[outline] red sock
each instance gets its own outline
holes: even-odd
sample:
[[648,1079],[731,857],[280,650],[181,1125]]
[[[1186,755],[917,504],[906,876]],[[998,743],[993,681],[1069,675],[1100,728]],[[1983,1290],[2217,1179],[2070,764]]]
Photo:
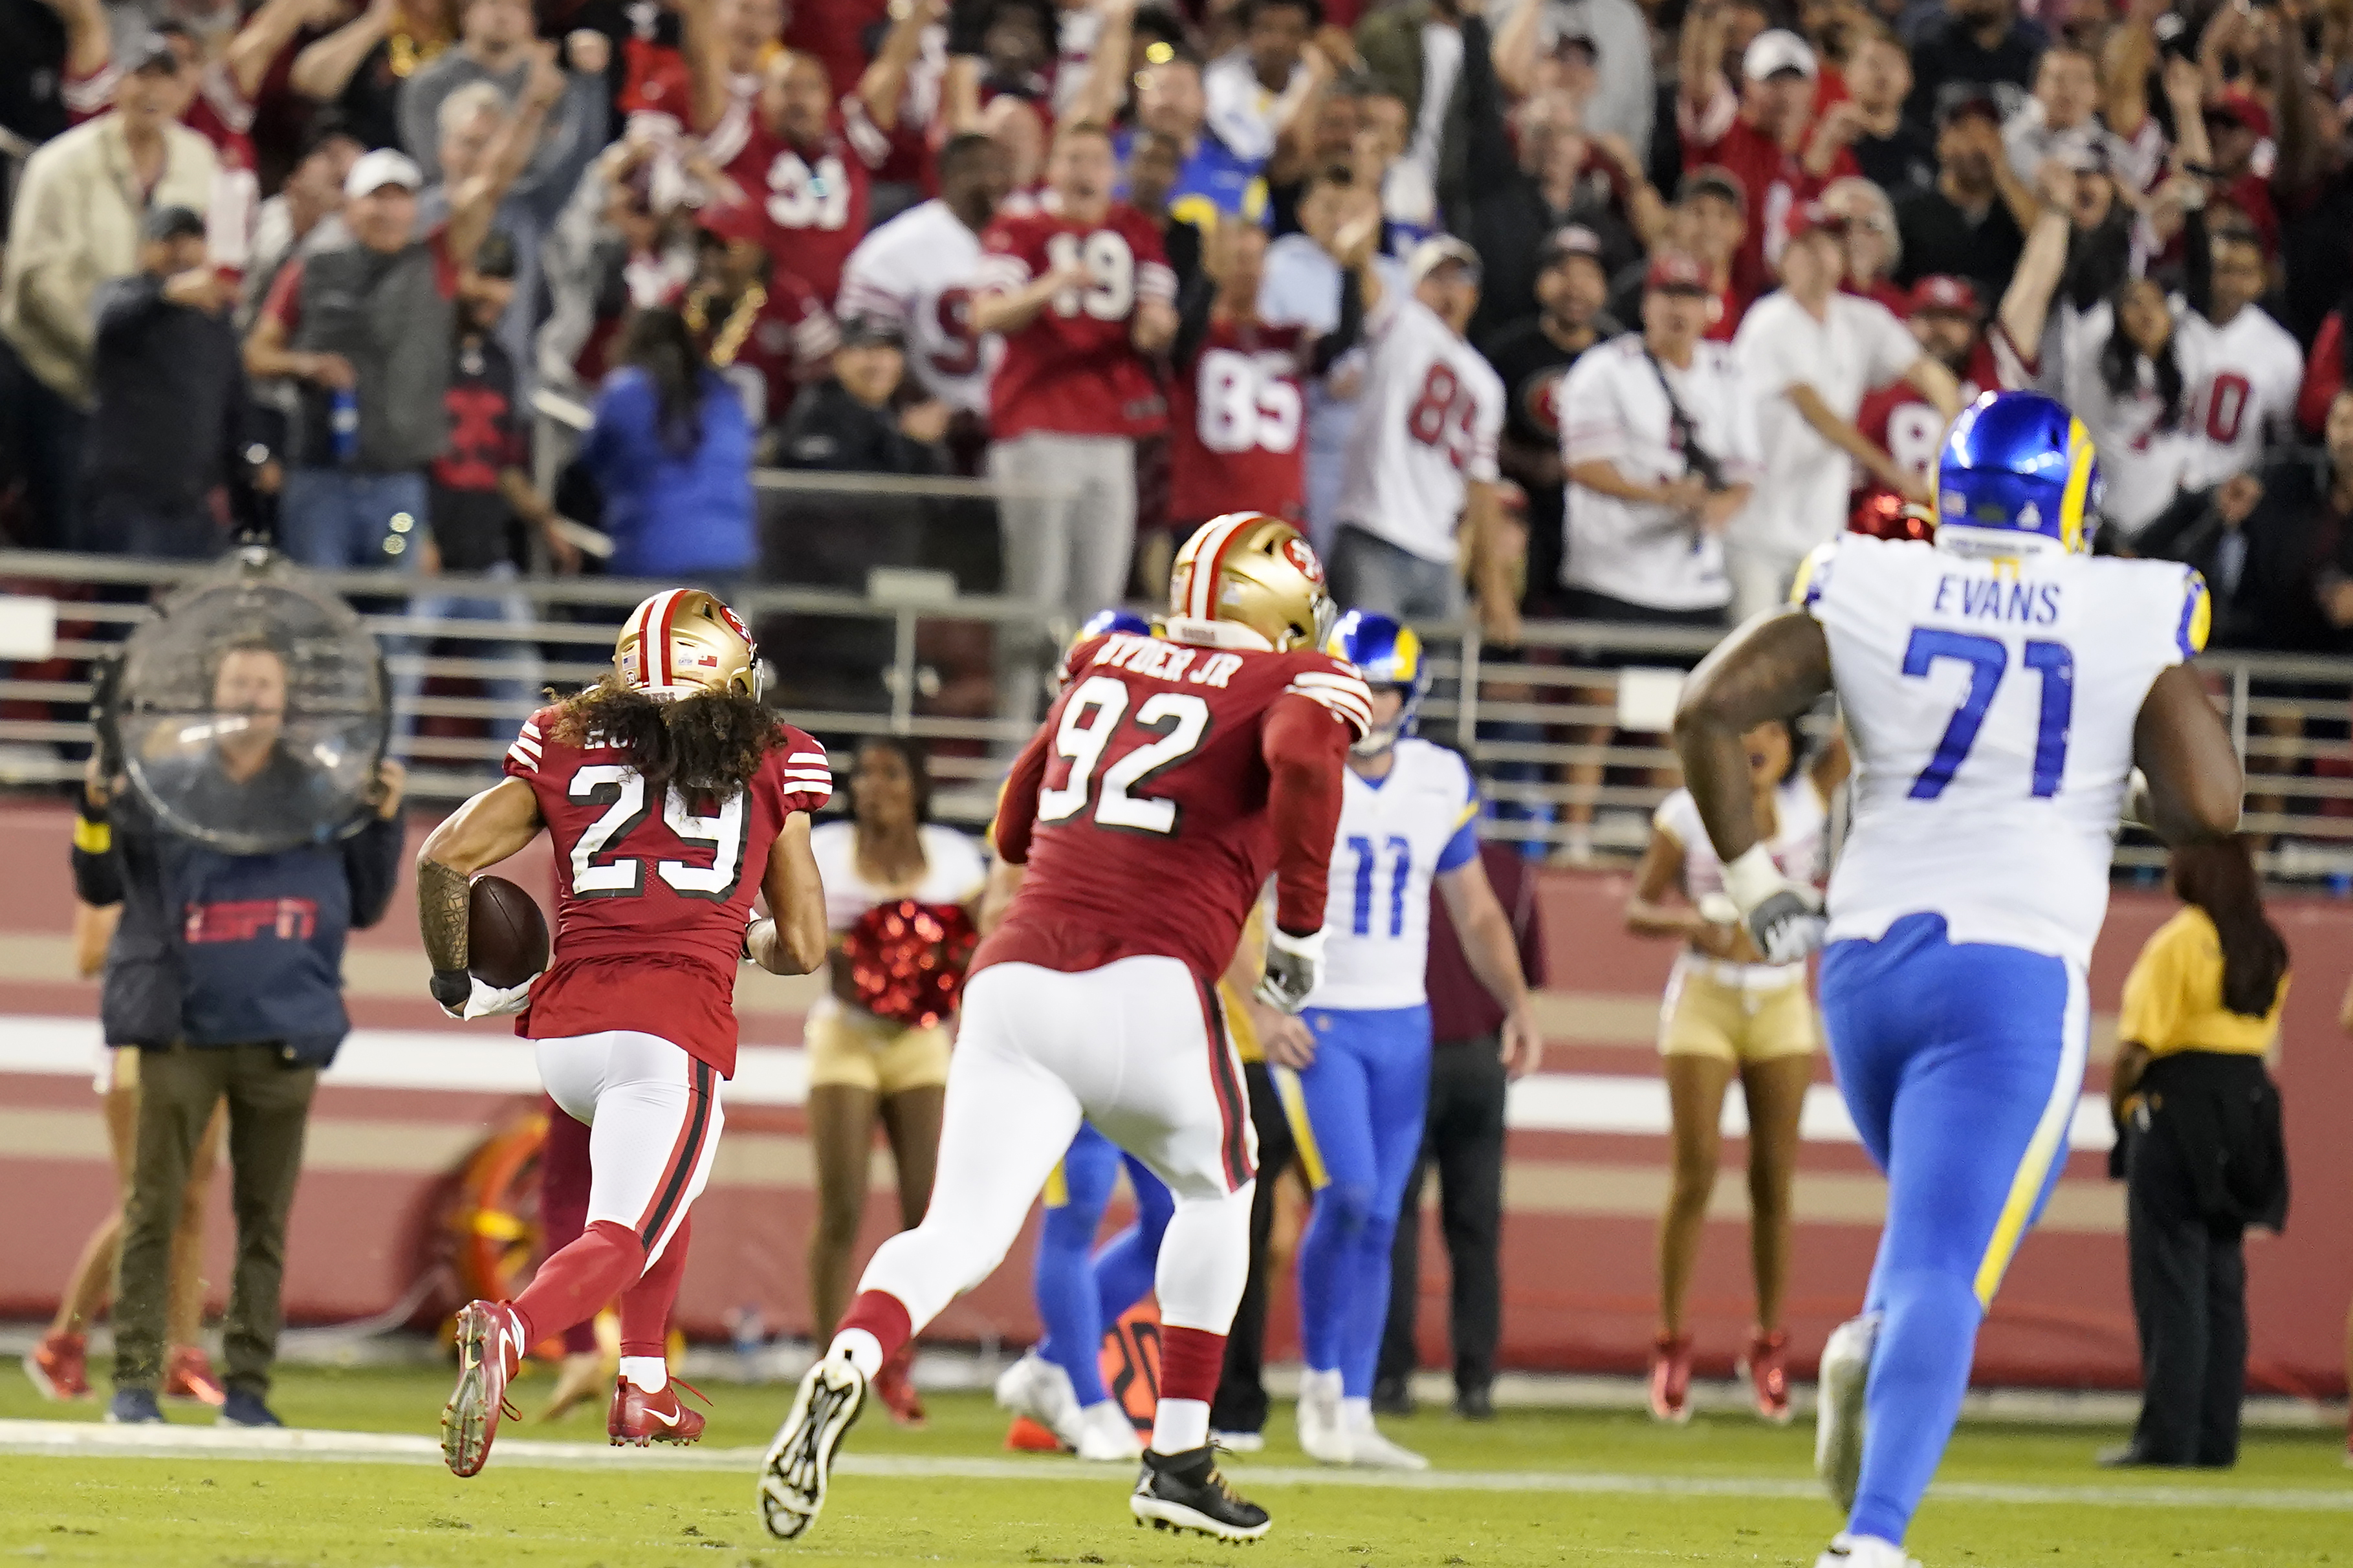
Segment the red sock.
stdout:
[[909,1311],[898,1299],[881,1290],[862,1290],[838,1325],[836,1334],[853,1329],[868,1331],[880,1344],[882,1361],[887,1363],[912,1338],[913,1331]]
[[1159,1395],[1162,1399],[1192,1400],[1207,1404],[1214,1401],[1223,1367],[1226,1336],[1187,1327],[1164,1325],[1161,1331]]
[[[549,1124],[540,1160],[542,1255],[543,1261],[577,1238],[585,1230],[591,1183],[590,1129],[548,1100],[543,1109]],[[597,1349],[592,1312],[563,1333],[565,1354],[594,1353]]]
[[616,1222],[599,1220],[540,1267],[529,1287],[512,1304],[523,1320],[527,1343],[535,1343],[546,1334],[560,1333],[590,1318],[611,1298],[635,1281],[644,1268],[643,1248],[633,1230]]
[[659,1258],[635,1284],[623,1290],[619,1301],[620,1354],[627,1357],[665,1358],[668,1323],[682,1279],[692,1224],[691,1213],[681,1224]]

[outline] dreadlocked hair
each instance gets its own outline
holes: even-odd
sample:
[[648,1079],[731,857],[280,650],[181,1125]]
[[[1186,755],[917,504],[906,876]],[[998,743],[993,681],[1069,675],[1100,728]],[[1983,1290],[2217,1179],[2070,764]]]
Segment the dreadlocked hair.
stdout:
[[562,701],[554,737],[563,743],[581,747],[594,734],[598,744],[626,752],[630,765],[655,792],[673,787],[690,798],[732,799],[746,787],[779,738],[776,718],[759,700],[738,691],[705,691],[667,700],[629,687],[609,673],[599,682]]

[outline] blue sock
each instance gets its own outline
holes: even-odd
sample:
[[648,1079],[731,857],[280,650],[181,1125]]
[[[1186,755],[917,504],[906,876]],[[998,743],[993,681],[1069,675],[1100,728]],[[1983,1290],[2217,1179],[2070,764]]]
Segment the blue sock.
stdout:
[[1060,1194],[1050,1183],[1050,1199],[1041,1227],[1033,1276],[1034,1296],[1045,1335],[1037,1347],[1039,1354],[1066,1371],[1082,1407],[1107,1397],[1101,1377],[1100,1351],[1105,1325],[1092,1259],[1095,1238],[1113,1185],[1120,1157],[1117,1149],[1091,1126],[1082,1126],[1060,1165]]

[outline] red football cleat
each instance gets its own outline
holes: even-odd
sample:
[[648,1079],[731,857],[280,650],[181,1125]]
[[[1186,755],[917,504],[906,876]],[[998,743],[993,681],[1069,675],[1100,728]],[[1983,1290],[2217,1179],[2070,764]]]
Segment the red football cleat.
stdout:
[[623,1377],[618,1377],[608,1414],[608,1436],[611,1446],[645,1446],[652,1440],[683,1445],[698,1441],[706,1423],[703,1415],[684,1407],[678,1394],[682,1386],[701,1398],[700,1391],[681,1384],[674,1376],[669,1379],[662,1390],[648,1393]]
[[1649,1405],[1655,1420],[1680,1424],[1689,1421],[1688,1392],[1693,1370],[1693,1342],[1690,1334],[1670,1335],[1662,1331],[1655,1338],[1649,1383]]
[[1752,1328],[1746,1358],[1759,1416],[1776,1425],[1787,1425],[1792,1418],[1788,1380],[1785,1362],[1787,1331],[1764,1331],[1761,1328]]
[[201,1348],[184,1346],[171,1352],[162,1392],[164,1397],[194,1401],[216,1407],[222,1405],[226,1399],[226,1390],[215,1374],[207,1355]]
[[456,1321],[460,1375],[442,1415],[442,1447],[448,1468],[460,1478],[476,1475],[484,1466],[501,1415],[518,1414],[506,1403],[506,1386],[518,1371],[529,1340],[520,1316],[510,1304],[476,1300],[461,1310]]
[[911,1341],[883,1364],[871,1384],[871,1393],[882,1402],[896,1425],[911,1427],[921,1427],[926,1425],[925,1410],[921,1397],[909,1374],[914,1350]]
[[75,1333],[50,1333],[22,1359],[26,1374],[46,1399],[59,1401],[90,1398],[90,1392],[87,1378],[85,1335]]

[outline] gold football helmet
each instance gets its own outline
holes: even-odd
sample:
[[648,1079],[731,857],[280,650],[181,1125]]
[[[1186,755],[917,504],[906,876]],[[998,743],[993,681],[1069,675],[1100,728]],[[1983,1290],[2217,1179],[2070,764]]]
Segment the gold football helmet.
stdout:
[[614,667],[623,684],[656,696],[681,697],[705,690],[756,696],[756,647],[745,625],[728,606],[708,593],[692,589],[671,589],[647,598],[632,613],[615,644]]
[[1326,591],[1324,570],[1312,546],[1297,530],[1279,519],[1258,513],[1231,513],[1205,523],[1179,551],[1172,573],[1170,610],[1173,616],[1236,623],[1256,633],[1277,651],[1320,647],[1336,620],[1336,611]]

